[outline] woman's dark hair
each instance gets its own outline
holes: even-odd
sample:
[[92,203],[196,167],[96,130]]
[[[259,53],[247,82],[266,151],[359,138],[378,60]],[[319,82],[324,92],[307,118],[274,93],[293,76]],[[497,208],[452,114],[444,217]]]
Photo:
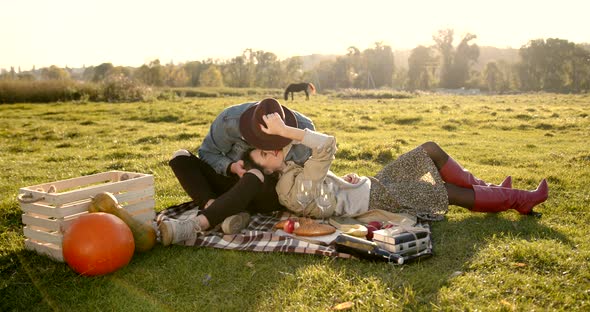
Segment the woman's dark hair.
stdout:
[[242,156],[242,159],[244,163],[244,168],[247,170],[253,169],[257,169],[264,173],[264,168],[259,165],[255,163],[251,156],[251,154],[254,149],[255,148],[248,148]]
[[267,173],[263,167],[259,165],[253,160],[251,156],[252,152],[256,148],[248,148],[242,156],[242,159],[244,163],[244,168],[247,170],[253,169],[257,169],[261,171],[265,176],[269,176],[273,177],[278,178],[278,173],[274,172],[270,174]]

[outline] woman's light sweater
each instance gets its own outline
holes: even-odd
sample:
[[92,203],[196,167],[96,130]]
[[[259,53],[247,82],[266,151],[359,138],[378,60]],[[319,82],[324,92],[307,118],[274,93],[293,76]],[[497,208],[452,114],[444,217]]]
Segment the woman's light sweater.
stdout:
[[[335,137],[307,129],[301,142],[295,141],[283,149],[285,155],[294,144],[302,144],[312,149],[312,154],[302,167],[291,161],[286,162],[286,166],[281,172],[276,188],[280,203],[296,214],[309,216],[318,218],[331,216],[352,215],[368,211],[371,182],[367,177],[361,177],[358,183],[352,184],[337,176],[329,170],[337,149]],[[297,202],[297,182],[302,179],[311,179],[316,187],[319,183],[332,182],[334,189],[336,203],[324,212],[312,201],[305,209]]]

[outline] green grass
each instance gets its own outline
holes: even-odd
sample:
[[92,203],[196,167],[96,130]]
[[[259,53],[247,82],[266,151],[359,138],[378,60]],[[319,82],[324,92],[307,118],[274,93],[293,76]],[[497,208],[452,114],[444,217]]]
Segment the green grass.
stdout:
[[288,311],[328,310],[340,302],[354,302],[353,311],[382,310],[438,310],[521,311],[544,310],[580,311],[590,309],[590,244],[586,236],[589,231],[590,173],[590,96],[539,94],[508,96],[421,96],[404,99],[345,99],[315,95],[310,101],[298,100],[287,105],[312,117],[318,129],[337,136],[339,149],[333,170],[342,175],[352,170],[365,175],[375,174],[383,164],[426,141],[436,141],[457,160],[480,178],[497,183],[510,173],[516,188],[533,189],[542,178],[547,178],[550,186],[550,198],[536,209],[544,214],[541,219],[521,216],[512,211],[496,214],[473,213],[453,205],[445,220],[432,225],[435,256],[424,261],[398,267],[385,264],[290,254],[266,254],[174,246],[166,248],[158,246],[148,254],[136,254],[128,266],[108,276],[90,278],[78,276],[65,265],[23,249],[21,211],[15,195],[21,187],[116,169],[154,174],[156,184],[156,211],[187,200],[167,164],[168,157],[179,148],[196,149],[207,132],[209,124],[225,106],[258,98],[238,97],[188,99],[147,103],[69,103],[0,105],[0,310],[39,311],[54,310],[75,311],[88,310],[159,311],[163,310]]

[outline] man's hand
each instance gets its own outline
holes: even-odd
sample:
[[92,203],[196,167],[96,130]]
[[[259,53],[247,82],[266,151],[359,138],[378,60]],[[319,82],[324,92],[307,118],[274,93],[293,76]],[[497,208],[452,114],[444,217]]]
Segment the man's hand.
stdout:
[[238,160],[237,162],[231,163],[230,167],[230,171],[235,174],[239,176],[241,178],[246,171],[244,167],[244,163],[243,160]]
[[266,133],[266,134],[283,136],[283,132],[286,127],[285,123],[284,122],[279,114],[275,112],[271,114],[265,115],[262,118],[265,123],[266,123],[266,128],[265,126],[261,124],[260,126],[262,131]]
[[352,184],[356,184],[360,181],[360,177],[355,173],[350,173],[342,177],[345,181]]

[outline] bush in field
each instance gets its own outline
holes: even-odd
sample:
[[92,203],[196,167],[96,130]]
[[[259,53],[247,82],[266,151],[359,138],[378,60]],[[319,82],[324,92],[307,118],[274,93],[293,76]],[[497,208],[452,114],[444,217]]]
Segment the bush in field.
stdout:
[[[219,93],[217,91],[213,90],[209,90],[209,88],[206,90],[202,88],[174,88],[172,89],[168,89],[168,91],[172,92],[177,95],[175,96],[186,97],[219,97]],[[162,92],[167,92],[166,90]]]
[[104,100],[110,102],[132,102],[146,100],[152,96],[152,90],[137,82],[123,75],[108,77],[102,85],[103,97]]
[[100,90],[97,85],[90,83],[82,83],[69,80],[46,80],[38,81],[16,80],[0,80],[0,103],[19,103],[23,102],[42,103],[62,101],[75,101],[86,100],[95,101],[100,98]]
[[349,89],[341,89],[343,90],[336,91],[334,95],[340,98],[353,98],[376,99],[403,99],[412,98],[416,96],[411,93],[401,91],[381,90],[371,90]]
[[280,98],[282,95],[283,89],[257,88],[240,88],[218,87],[216,88],[208,87],[188,88],[164,88],[162,92],[172,92],[176,94],[176,96],[183,97],[215,97],[238,96],[252,97],[254,99],[268,97]]

